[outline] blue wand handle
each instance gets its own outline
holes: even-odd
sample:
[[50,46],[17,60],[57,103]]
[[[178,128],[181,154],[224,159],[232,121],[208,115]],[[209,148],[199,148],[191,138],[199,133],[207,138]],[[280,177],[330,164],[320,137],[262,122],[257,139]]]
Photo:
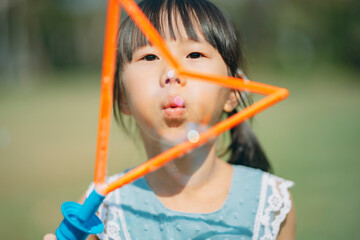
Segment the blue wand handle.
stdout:
[[103,224],[96,214],[99,207],[104,200],[105,196],[99,194],[94,189],[85,201],[83,205],[75,202],[64,202],[61,207],[64,219],[59,226],[56,231],[56,236],[58,240],[85,240],[89,234],[96,234],[100,233],[105,229]]

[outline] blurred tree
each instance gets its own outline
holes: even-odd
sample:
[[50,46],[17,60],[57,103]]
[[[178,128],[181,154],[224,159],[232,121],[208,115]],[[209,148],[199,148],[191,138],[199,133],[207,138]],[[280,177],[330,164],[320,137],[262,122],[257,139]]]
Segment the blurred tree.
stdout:
[[347,64],[358,69],[360,68],[360,13],[360,1],[334,1],[334,0],[323,6],[317,6],[319,11],[318,13],[323,20],[323,24],[321,27],[323,31],[322,42],[326,44],[328,50],[332,51],[336,62]]
[[[352,0],[330,0],[326,1],[298,0],[293,1],[277,0],[213,0],[221,8],[225,10],[238,28],[244,40],[247,56],[255,56],[259,60],[264,59],[267,63],[272,62],[277,63],[286,68],[296,68],[301,71],[312,66],[316,62],[326,62],[346,65],[356,70],[360,70],[360,23],[359,19],[360,1]],[[88,68],[101,67],[102,47],[106,2],[97,0],[48,0],[0,0],[0,75],[9,74],[13,76],[18,76],[25,81],[32,72],[62,69]]]
[[360,5],[360,1],[350,0],[330,0],[325,2],[321,1],[304,0],[300,1],[270,0],[227,0],[229,1],[213,0],[219,5],[228,13],[240,30],[242,34],[247,52],[250,56],[258,56],[257,59],[263,58],[284,63],[304,66],[310,64],[314,60],[339,64],[344,64],[357,70],[359,69],[360,49],[360,21],[359,17]]

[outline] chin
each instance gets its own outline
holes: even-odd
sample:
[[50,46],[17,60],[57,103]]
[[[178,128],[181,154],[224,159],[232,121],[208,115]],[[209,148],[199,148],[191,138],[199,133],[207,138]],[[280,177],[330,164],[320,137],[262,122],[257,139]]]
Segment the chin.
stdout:
[[183,118],[165,118],[165,123],[168,128],[179,128],[185,123],[185,119]]
[[184,124],[175,125],[177,126],[176,128],[173,124],[171,128],[170,125],[167,129],[163,129],[159,130],[160,138],[160,142],[164,143],[168,145],[175,145],[183,142],[187,140],[187,131],[185,127],[180,127]]

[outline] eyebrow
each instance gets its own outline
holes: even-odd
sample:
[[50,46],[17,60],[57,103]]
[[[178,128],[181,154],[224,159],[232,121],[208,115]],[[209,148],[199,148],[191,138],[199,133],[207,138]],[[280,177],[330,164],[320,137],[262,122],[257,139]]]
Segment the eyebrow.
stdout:
[[[187,45],[199,44],[203,44],[201,43],[212,45],[209,42],[202,38],[194,39],[193,39],[186,37],[179,37],[175,39],[170,40],[173,41],[180,41]],[[148,46],[150,47],[154,47],[152,43],[148,41],[147,40],[147,44],[144,45],[133,50],[133,53],[143,48]],[[165,38],[164,40],[166,40]]]
[[[211,44],[209,42],[203,39],[192,39],[185,37],[187,38],[178,38],[175,40],[170,40],[173,41],[180,41],[186,44],[194,44],[203,43],[207,43]],[[133,51],[137,51],[136,50],[147,46],[154,47],[152,43],[148,41],[144,46],[139,47]],[[166,40],[165,38],[164,40]]]
[[201,44],[205,44],[212,45],[209,42],[204,39],[200,38],[196,39],[190,39],[189,38],[180,40],[181,41],[185,44],[188,45]]
[[203,40],[202,40],[198,38],[199,39],[193,39],[188,38],[184,39],[180,39],[178,40],[186,43],[198,43],[207,42]]

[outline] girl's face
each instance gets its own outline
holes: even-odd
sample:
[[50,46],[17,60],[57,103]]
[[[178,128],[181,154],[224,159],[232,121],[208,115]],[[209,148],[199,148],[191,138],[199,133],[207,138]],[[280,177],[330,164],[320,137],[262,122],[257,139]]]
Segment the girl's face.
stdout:
[[[224,88],[217,85],[176,76],[172,70],[154,47],[147,45],[134,51],[132,61],[124,66],[122,76],[123,92],[121,101],[122,103],[121,109],[123,113],[134,117],[139,127],[143,138],[147,139],[168,140],[177,142],[183,141],[189,130],[195,126],[204,126],[211,125],[219,121],[223,109],[227,110],[228,101],[231,92],[230,89]],[[199,31],[197,33],[198,37],[197,41],[188,39],[185,30],[183,26],[179,26],[176,35],[178,40],[170,40],[169,36],[165,40],[173,55],[182,63],[185,68],[205,73],[227,75],[228,69],[219,52],[206,41]]]

